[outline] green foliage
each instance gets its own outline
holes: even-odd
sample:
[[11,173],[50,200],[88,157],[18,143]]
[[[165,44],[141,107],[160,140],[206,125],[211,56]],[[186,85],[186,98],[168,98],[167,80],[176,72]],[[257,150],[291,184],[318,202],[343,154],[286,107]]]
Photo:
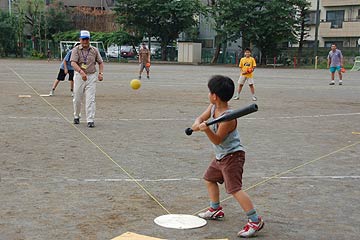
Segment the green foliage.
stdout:
[[197,16],[204,10],[199,0],[121,0],[117,0],[117,6],[115,10],[118,16],[118,21],[130,35],[141,39],[144,37],[155,37],[161,42],[162,52],[162,60],[166,59],[167,49],[167,45],[177,39],[180,33],[188,29],[197,24],[196,16]]
[[71,19],[71,15],[70,11],[66,8],[65,8],[63,3],[61,2],[55,2],[49,6],[46,12],[47,29],[47,33],[48,37],[52,39],[54,34],[71,30],[75,30]]
[[[296,21],[294,25],[294,34],[299,44],[298,51],[298,56],[300,59],[302,58],[303,46],[305,39],[309,36],[310,26],[309,21],[310,9],[311,3],[305,0],[296,0],[294,4],[295,4],[297,8],[296,17]],[[299,66],[303,63],[299,62]]]
[[45,54],[43,52],[39,52],[35,50],[34,49],[31,53],[31,57],[36,58],[45,58]]
[[294,34],[299,42],[303,40],[307,37],[309,36],[310,26],[309,17],[310,13],[310,9],[311,3],[306,0],[294,0],[294,4],[296,7],[296,20],[293,27],[294,27]]
[[45,10],[45,1],[41,0],[35,0],[31,1],[25,0],[19,0],[13,3],[13,8],[14,6],[14,11],[17,15],[17,17],[21,23],[22,31],[25,27],[25,25],[28,26],[28,32],[30,32],[31,36],[34,41],[35,45],[35,49],[38,51],[42,51],[40,41],[44,35],[46,27]]
[[[137,45],[141,42],[141,38],[137,38],[130,35],[126,32],[119,30],[119,31],[107,33],[101,32],[91,32],[91,41],[101,41],[106,45],[116,44],[119,45],[126,45],[128,44]],[[54,39],[54,40],[59,41],[65,40],[70,41],[78,41],[79,39],[79,31],[69,31],[65,32],[60,32],[56,34],[53,35]]]
[[16,19],[8,14],[1,11],[0,12],[0,33],[1,31],[0,38],[0,55],[3,56],[8,56],[11,52],[15,52],[16,48],[16,29],[15,25]]
[[238,0],[234,1],[224,0],[214,0],[210,10],[210,15],[214,18],[216,25],[215,27],[218,34],[218,41],[223,42],[230,40],[232,41],[242,37],[245,42],[252,43],[262,51],[263,55],[268,56],[274,56],[278,51],[278,45],[282,42],[297,42],[294,26],[296,22],[296,18],[297,8],[296,3],[303,0],[255,0],[251,1],[245,0]]
[[133,36],[124,31],[120,30],[119,31],[107,33],[96,32],[92,34],[92,39],[96,40],[97,41],[102,41],[107,45],[115,44],[120,46],[121,45],[137,45],[141,42],[141,38]]
[[73,31],[60,32],[53,35],[53,39],[58,42],[61,41],[78,41],[79,39],[79,31],[71,30]]

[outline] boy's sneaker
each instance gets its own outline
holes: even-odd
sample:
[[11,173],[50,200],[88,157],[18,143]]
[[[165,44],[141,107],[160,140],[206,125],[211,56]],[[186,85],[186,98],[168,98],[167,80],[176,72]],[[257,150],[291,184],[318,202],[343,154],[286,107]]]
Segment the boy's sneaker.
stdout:
[[74,93],[72,91],[71,93],[71,97],[74,97]]
[[197,215],[201,218],[209,220],[219,220],[223,218],[224,217],[224,213],[221,206],[217,209],[214,209],[210,207],[206,212],[200,213]]
[[239,100],[239,96],[237,95],[235,95],[233,99],[235,100]]
[[331,85],[335,85],[335,83],[336,82],[332,81],[328,84]]
[[257,97],[255,96],[253,96],[252,99],[253,101],[257,101]]
[[49,94],[49,96],[53,96],[54,94],[54,90],[51,90]]
[[239,231],[237,235],[238,237],[242,237],[247,238],[253,236],[264,227],[264,222],[260,216],[258,222],[252,222],[249,218],[248,222],[241,231]]
[[339,81],[339,85],[343,85],[343,82],[341,81]]

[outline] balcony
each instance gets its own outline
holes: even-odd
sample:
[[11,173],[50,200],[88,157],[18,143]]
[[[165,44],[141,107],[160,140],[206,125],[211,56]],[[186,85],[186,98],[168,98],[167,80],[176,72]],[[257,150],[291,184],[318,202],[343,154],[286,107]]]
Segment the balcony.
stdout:
[[319,35],[322,37],[359,37],[360,35],[360,19],[348,19],[342,22],[327,22],[323,21],[320,23],[319,30]]
[[322,0],[322,6],[325,7],[329,7],[346,6],[359,6],[360,4],[359,0]]

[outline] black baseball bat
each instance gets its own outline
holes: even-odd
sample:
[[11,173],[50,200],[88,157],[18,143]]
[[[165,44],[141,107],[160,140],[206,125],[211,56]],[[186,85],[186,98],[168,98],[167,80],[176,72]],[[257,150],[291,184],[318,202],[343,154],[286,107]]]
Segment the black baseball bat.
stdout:
[[[247,107],[235,110],[227,114],[225,114],[221,116],[206,123],[207,126],[213,125],[213,124],[225,121],[229,121],[252,113],[258,111],[258,107],[257,104],[252,104],[248,106]],[[185,131],[186,135],[191,135],[193,131],[191,128],[186,128]]]

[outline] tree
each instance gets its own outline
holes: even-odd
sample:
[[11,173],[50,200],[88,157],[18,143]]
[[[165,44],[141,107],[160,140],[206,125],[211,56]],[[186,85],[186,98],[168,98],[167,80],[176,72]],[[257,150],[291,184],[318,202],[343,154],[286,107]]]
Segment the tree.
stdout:
[[[91,32],[91,40],[94,41],[101,41],[106,45],[116,44],[119,45],[131,44],[134,46],[138,45],[141,42],[141,38],[135,38],[126,32],[119,30],[120,31],[112,32]],[[79,31],[73,31],[75,30],[72,31],[60,32],[53,35],[54,40],[57,41],[67,40],[72,41],[78,41],[79,39]]]
[[305,40],[309,35],[310,28],[309,21],[310,9],[309,9],[311,5],[312,4],[305,0],[296,0],[295,3],[297,7],[296,21],[295,28],[295,32],[297,39],[299,43],[298,52],[299,66],[301,63],[303,45]]
[[208,9],[209,17],[213,19],[215,27],[217,33],[215,37],[215,41],[216,49],[213,57],[210,63],[216,63],[218,60],[218,58],[222,47],[225,54],[228,41],[234,41],[240,38],[250,25],[252,12],[251,9],[253,9],[254,1],[239,0],[235,1],[221,0],[208,0]]
[[107,45],[115,44],[119,46],[129,44],[133,46],[134,48],[141,42],[142,38],[130,35],[130,34],[122,30],[119,30],[119,31],[108,33],[96,33],[94,36],[95,39],[97,39],[97,41],[102,41]]
[[21,3],[18,1],[13,1],[14,10],[13,15],[17,15],[16,16],[17,21],[15,21],[16,35],[17,45],[17,49],[16,53],[17,57],[19,54],[22,58],[23,57],[24,39],[25,17],[25,4],[23,3],[19,4]]
[[34,44],[34,48],[41,52],[42,50],[41,44],[41,40],[43,33],[44,27],[43,23],[45,22],[44,16],[45,10],[45,1],[41,0],[19,0],[13,3],[18,14],[19,21],[21,21],[24,27],[26,25],[30,26],[30,33]]
[[0,56],[8,56],[10,52],[15,52],[16,46],[16,27],[15,25],[16,19],[8,14],[1,11],[0,12],[0,33],[1,31],[0,38]]
[[230,40],[232,41],[242,37],[244,41],[254,44],[265,56],[264,60],[268,57],[276,55],[279,43],[284,42],[295,42],[296,40],[294,28],[295,20],[296,7],[294,4],[295,0],[291,1],[287,0],[255,0],[251,1],[239,0],[235,1],[223,0],[214,0],[214,5],[212,5],[212,15],[216,23],[216,30],[224,42]]
[[72,21],[71,16],[71,12],[64,6],[63,2],[56,1],[56,2],[50,5],[49,6],[46,12],[47,28],[47,38],[52,39],[54,34],[67,31],[74,30],[73,22]]
[[162,56],[162,60],[166,60],[167,56],[167,46],[178,38],[179,34],[197,24],[195,16],[201,13],[202,6],[199,0],[149,0],[145,1],[141,0],[117,0],[117,6],[115,10],[118,15],[118,21],[131,36],[138,37],[149,37],[147,38],[155,37],[161,42]]

